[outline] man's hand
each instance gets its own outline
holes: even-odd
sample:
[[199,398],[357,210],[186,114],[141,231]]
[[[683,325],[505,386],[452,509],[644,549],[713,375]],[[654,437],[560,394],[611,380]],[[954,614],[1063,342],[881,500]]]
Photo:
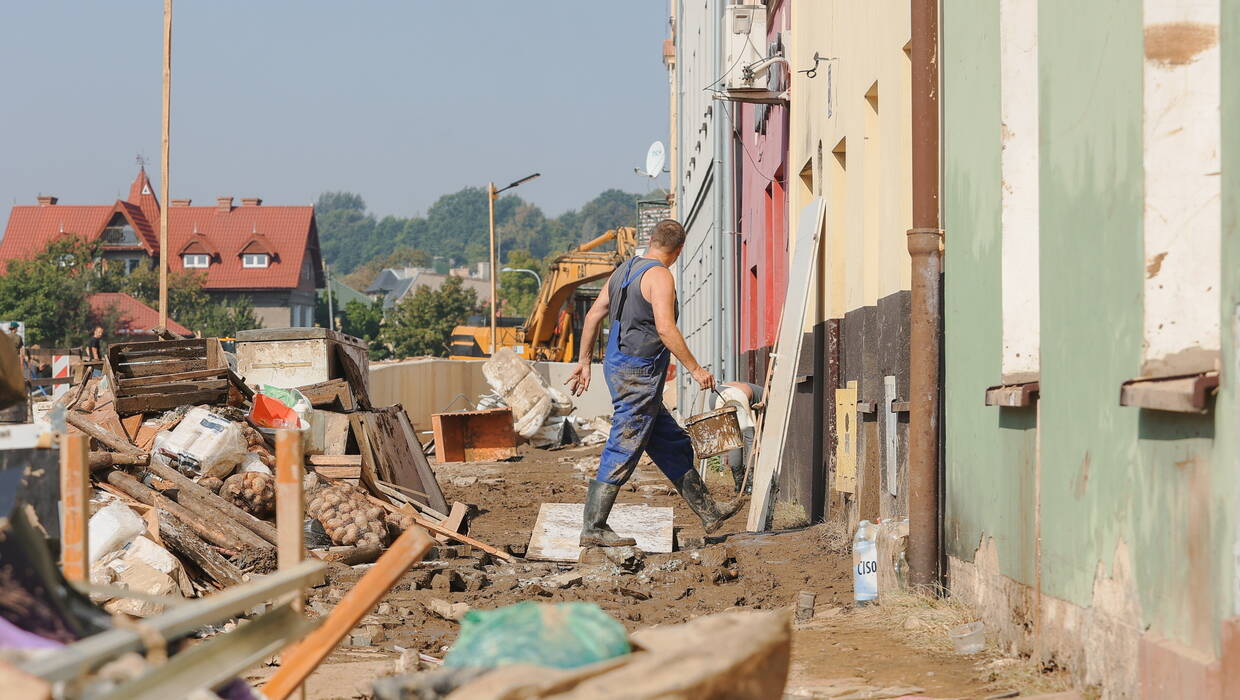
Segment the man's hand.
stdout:
[[713,374],[703,367],[700,366],[690,374],[699,385],[701,389],[706,390],[713,389],[716,385],[716,380]]
[[588,389],[591,378],[591,366],[588,364],[578,364],[576,368],[565,381],[565,385],[570,385],[570,393],[574,396],[581,396]]

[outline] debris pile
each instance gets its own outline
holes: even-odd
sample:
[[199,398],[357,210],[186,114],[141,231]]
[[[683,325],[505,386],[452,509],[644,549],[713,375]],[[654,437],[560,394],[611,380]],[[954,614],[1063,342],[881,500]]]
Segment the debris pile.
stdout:
[[305,455],[306,543],[312,557],[355,564],[374,560],[404,531],[417,524],[441,536],[493,550],[465,535],[467,507],[447,504],[407,415],[401,406],[372,407],[366,378],[351,355],[325,338],[319,346],[339,375],[297,387],[253,385],[245,380],[246,365],[222,350],[217,338],[115,344],[107,351],[102,376],[89,379],[57,400],[71,427],[91,437],[90,466],[94,487],[90,539],[93,582],[131,590],[135,598],[120,594],[97,601],[139,618],[160,612],[164,606],[150,602],[149,596],[196,597],[274,570],[276,563],[276,433],[283,429],[299,430]]
[[545,448],[581,444],[586,445],[599,444],[605,440],[611,424],[606,418],[585,419],[571,415],[575,407],[571,397],[561,389],[550,385],[538,372],[531,363],[521,358],[507,348],[502,348],[483,364],[483,374],[493,393],[482,397],[477,405],[479,409],[506,407],[511,408],[515,432],[535,447]]

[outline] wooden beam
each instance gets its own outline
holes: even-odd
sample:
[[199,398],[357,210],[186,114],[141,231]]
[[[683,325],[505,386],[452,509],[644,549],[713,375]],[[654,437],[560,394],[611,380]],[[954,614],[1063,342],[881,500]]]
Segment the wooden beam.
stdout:
[[147,465],[146,470],[155,476],[173,483],[180,492],[189,494],[196,500],[220,512],[260,537],[272,546],[278,544],[276,528],[272,527],[269,523],[254,516],[214,493],[189,479],[176,470],[158,462]]
[[216,367],[207,369],[128,378],[118,378],[119,389],[125,389],[163,384],[172,384],[207,378],[217,378],[229,371],[227,367]]
[[143,456],[147,454],[135,446],[126,439],[99,425],[77,412],[71,410],[66,412],[66,421],[71,425],[97,441],[101,444],[117,452],[124,454],[136,456]]
[[[300,564],[305,557],[304,534],[304,493],[302,484],[304,473],[304,463],[301,431],[291,430],[279,430],[276,434],[276,511],[278,538],[278,567],[283,571]],[[301,614],[305,600],[305,590],[296,590],[285,599],[293,610]],[[296,698],[305,699],[305,687],[299,682],[289,693]]]
[[338,467],[350,466],[351,467],[359,467],[363,464],[361,455],[333,455],[325,454],[323,455],[308,455],[306,458],[308,465],[315,467],[331,466]]
[[434,543],[424,530],[415,527],[406,530],[376,562],[364,576],[353,585],[319,627],[301,642],[283,654],[281,666],[261,689],[262,695],[273,700],[284,700],[303,684],[312,671],[328,656],[361,619],[373,609],[408,569],[423,558]]
[[317,474],[325,478],[340,479],[359,480],[361,473],[361,465],[357,466],[312,466],[311,469]]
[[88,463],[88,453],[89,439],[88,435],[67,433],[60,436],[60,482],[62,513],[61,532],[62,561],[61,566],[64,577],[71,582],[88,582],[90,569],[88,533],[90,477]]
[[223,588],[240,584],[246,580],[246,574],[209,546],[188,527],[165,509],[162,501],[158,510],[159,536],[166,546],[192,562],[218,586]]
[[[114,466],[146,465],[149,461],[149,457],[143,456],[135,456],[111,452],[89,451],[88,461],[90,470],[94,471]],[[84,435],[81,437],[88,437]]]
[[[465,504],[456,500],[452,506],[447,518],[441,524],[445,529],[460,533],[466,517],[469,511],[469,507]],[[447,543],[450,536],[442,533],[436,535],[435,539],[442,543]]]

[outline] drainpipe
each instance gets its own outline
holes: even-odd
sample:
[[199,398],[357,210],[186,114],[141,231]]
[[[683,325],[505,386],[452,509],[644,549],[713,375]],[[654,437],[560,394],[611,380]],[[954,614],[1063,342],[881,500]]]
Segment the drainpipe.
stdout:
[[937,590],[941,579],[940,564],[941,514],[939,508],[940,481],[939,448],[940,428],[939,387],[942,320],[940,316],[943,231],[939,216],[938,0],[911,0],[912,139],[912,226],[906,237],[911,260],[910,377],[910,418],[908,434],[910,532],[908,546],[911,583],[917,588]]

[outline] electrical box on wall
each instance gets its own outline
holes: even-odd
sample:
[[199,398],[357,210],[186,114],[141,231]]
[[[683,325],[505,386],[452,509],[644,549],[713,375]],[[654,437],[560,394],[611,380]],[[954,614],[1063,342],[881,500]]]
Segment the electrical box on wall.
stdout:
[[727,6],[725,15],[723,45],[726,71],[724,90],[729,91],[767,90],[769,78],[766,74],[755,78],[744,69],[766,58],[767,11],[763,4],[736,4]]

